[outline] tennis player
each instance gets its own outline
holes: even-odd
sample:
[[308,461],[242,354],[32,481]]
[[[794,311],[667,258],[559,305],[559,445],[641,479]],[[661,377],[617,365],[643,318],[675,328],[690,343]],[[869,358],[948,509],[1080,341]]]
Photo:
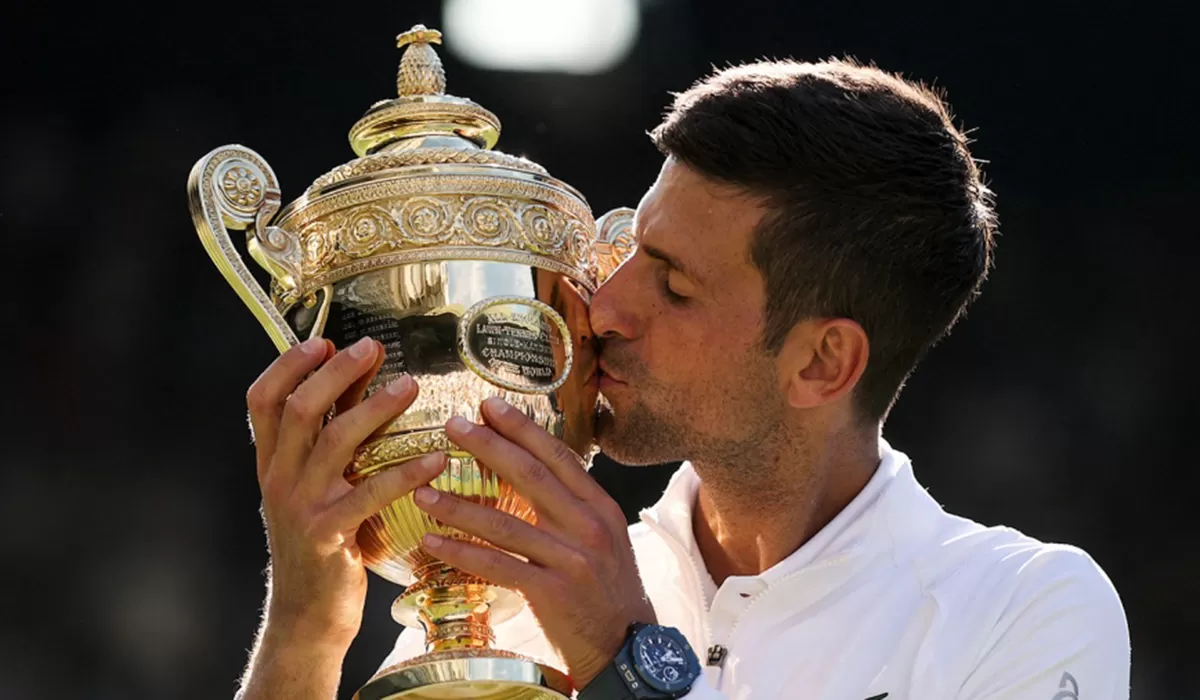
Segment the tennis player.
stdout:
[[[294,349],[271,365],[249,392],[273,567],[266,615],[241,690],[243,698],[332,698],[344,656],[360,625],[366,578],[353,538],[359,522],[409,491],[429,514],[517,555],[427,535],[424,547],[450,564],[524,593],[529,609],[496,627],[496,645],[567,669],[583,700],[687,698],[691,700],[1127,700],[1131,649],[1122,604],[1110,580],[1087,553],[1071,545],[1043,543],[1008,527],[987,527],[948,513],[921,486],[910,458],[883,439],[883,425],[907,377],[975,299],[991,266],[996,223],[992,197],[943,99],[920,84],[850,61],[820,63],[762,62],[719,71],[681,94],[651,137],[665,157],[659,176],[637,208],[637,250],[594,296],[590,322],[602,342],[598,439],[607,454],[630,466],[684,460],[659,501],[632,527],[570,449],[496,398],[484,404],[487,427],[456,419],[446,425],[451,437],[514,485],[539,512],[536,526],[422,486],[444,466],[438,454],[413,462],[353,490],[339,477],[355,446],[411,403],[418,389],[404,378],[321,427],[324,410],[377,368],[380,346],[367,340],[330,358],[320,340]],[[383,667],[423,653],[423,632],[403,631]],[[960,455],[960,478],[973,480],[972,453]]]

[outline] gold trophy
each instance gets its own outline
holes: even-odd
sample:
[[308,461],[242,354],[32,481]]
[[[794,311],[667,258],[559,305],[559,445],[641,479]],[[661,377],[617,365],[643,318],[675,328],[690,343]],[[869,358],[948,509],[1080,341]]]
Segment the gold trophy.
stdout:
[[[212,260],[283,352],[304,337],[324,336],[342,348],[367,334],[386,345],[386,359],[368,394],[405,371],[420,384],[420,396],[412,407],[359,448],[345,475],[352,484],[431,451],[445,451],[449,465],[431,486],[534,522],[530,505],[484,465],[447,439],[443,426],[455,414],[478,422],[480,402],[499,395],[584,456],[592,451],[596,357],[586,309],[596,288],[632,249],[630,209],[614,210],[596,222],[583,196],[532,161],[491,150],[501,132],[498,117],[471,101],[445,94],[445,73],[432,44],[440,43],[441,33],[418,25],[396,40],[404,48],[397,80],[399,98],[375,103],[348,133],[357,158],[318,178],[298,199],[282,208],[276,176],[259,154],[238,145],[219,147],[197,162],[188,181],[189,204],[197,231]],[[357,699],[533,699],[570,697],[572,684],[561,671],[495,647],[492,626],[522,610],[521,596],[445,565],[419,548],[427,532],[479,543],[477,539],[437,522],[415,506],[410,495],[391,504],[361,527],[357,537],[367,566],[383,578],[408,587],[391,608],[397,622],[426,630],[426,654],[381,671],[356,693]],[[232,242],[228,230],[245,231],[248,252],[270,277],[269,291],[260,287]]]

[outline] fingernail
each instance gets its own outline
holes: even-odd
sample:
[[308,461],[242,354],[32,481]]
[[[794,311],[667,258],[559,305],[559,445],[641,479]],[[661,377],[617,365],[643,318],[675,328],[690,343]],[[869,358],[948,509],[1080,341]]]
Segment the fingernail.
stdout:
[[436,474],[440,474],[446,467],[446,455],[441,451],[436,451],[436,453],[431,453],[419,458],[413,466],[423,472],[432,472],[437,468]]
[[503,417],[512,407],[504,400],[498,397],[490,397],[483,402],[488,405],[489,411],[498,417]]
[[410,376],[405,374],[386,385],[385,390],[389,395],[398,396],[407,393],[411,388],[413,381]]
[[299,345],[300,350],[305,354],[311,355],[315,354],[323,348],[324,343],[324,339],[319,337],[314,337],[305,341]]
[[461,434],[468,434],[473,430],[474,426],[464,418],[460,416],[453,416],[447,423],[447,428],[454,432]]
[[372,348],[372,341],[370,337],[364,337],[352,345],[349,350],[351,357],[360,360],[366,357]]
[[426,533],[422,539],[423,546],[429,549],[434,549],[440,547],[445,539],[438,535],[430,533]]
[[418,502],[426,505],[436,503],[439,498],[439,494],[436,490],[429,487],[422,486],[415,491],[414,497]]

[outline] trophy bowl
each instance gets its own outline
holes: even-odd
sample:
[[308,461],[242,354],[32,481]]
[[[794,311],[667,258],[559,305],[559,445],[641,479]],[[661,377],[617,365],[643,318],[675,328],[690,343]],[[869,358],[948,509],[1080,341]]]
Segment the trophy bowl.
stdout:
[[[399,97],[376,103],[349,131],[356,158],[319,178],[297,199],[283,208],[274,172],[260,155],[236,144],[215,149],[196,163],[188,182],[189,202],[196,229],[210,257],[282,352],[306,337],[326,337],[340,349],[367,335],[383,343],[387,357],[367,390],[368,395],[405,372],[421,387],[415,404],[363,443],[344,472],[348,482],[359,483],[408,460],[439,450],[447,455],[447,468],[430,486],[533,522],[537,516],[527,502],[496,474],[448,439],[443,426],[455,414],[479,423],[482,400],[499,395],[583,456],[591,453],[597,388],[595,347],[586,312],[593,292],[632,249],[631,209],[617,209],[596,221],[583,196],[532,161],[491,150],[501,132],[498,118],[472,101],[445,94],[445,74],[433,46],[441,34],[419,25],[397,38],[404,51],[397,80]],[[392,698],[525,699],[570,697],[572,684],[562,671],[495,647],[492,627],[523,609],[520,595],[448,566],[420,548],[425,532],[490,545],[436,521],[414,505],[411,494],[391,504],[361,525],[357,538],[368,569],[407,588],[391,608],[398,623],[425,628],[426,654],[380,671],[355,696],[364,700]],[[268,273],[268,290],[258,284],[228,233],[244,230],[247,252]]]

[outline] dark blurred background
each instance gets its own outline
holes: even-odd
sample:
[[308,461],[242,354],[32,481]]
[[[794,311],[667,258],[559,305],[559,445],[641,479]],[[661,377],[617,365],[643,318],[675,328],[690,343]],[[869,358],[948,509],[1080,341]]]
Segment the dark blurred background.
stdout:
[[[450,50],[470,29],[447,25],[454,1],[412,0],[391,3],[78,5],[10,3],[2,13],[0,209],[8,287],[0,297],[5,343],[3,470],[0,474],[0,617],[0,698],[230,698],[258,622],[266,560],[244,404],[244,390],[276,354],[271,343],[208,260],[191,225],[184,191],[188,170],[207,151],[232,141],[254,148],[273,164],[288,202],[319,175],[352,157],[345,131],[374,101],[394,97],[395,35],[419,21],[445,30],[448,91],[490,107],[505,123],[498,150],[529,156],[584,192],[597,212],[637,202],[661,163],[647,137],[671,96],[717,65],[768,57],[820,58],[849,55],[944,87],[998,195],[1001,229],[996,270],[967,319],[915,374],[885,429],[886,438],[913,457],[920,480],[953,512],[1086,548],[1108,572],[1125,602],[1132,633],[1135,699],[1200,698],[1193,674],[1200,651],[1195,507],[1195,273],[1200,247],[1195,215],[1197,70],[1191,19],[1171,3],[916,3],[605,0],[584,19],[590,33],[565,43],[620,49],[622,30],[632,43],[611,67],[523,71],[480,68]],[[482,35],[500,39],[501,57],[523,55],[520,44],[575,36],[542,22],[579,23],[580,1],[483,0],[504,7],[512,22],[489,21]],[[398,632],[387,611],[399,588],[372,576],[365,626],[345,663],[343,698],[373,674]],[[601,459],[594,472],[632,514],[657,498],[669,469],[626,470]]]

